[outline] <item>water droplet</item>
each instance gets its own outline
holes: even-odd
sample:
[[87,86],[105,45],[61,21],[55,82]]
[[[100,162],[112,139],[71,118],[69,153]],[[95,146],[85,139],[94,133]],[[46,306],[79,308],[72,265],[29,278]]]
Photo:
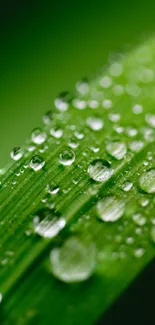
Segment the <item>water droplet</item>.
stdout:
[[19,148],[21,147],[16,147],[11,151],[10,155],[12,159],[16,161],[20,160],[23,156],[23,149]]
[[40,156],[36,155],[32,157],[30,161],[30,166],[34,171],[38,171],[43,168],[44,164],[45,166],[45,162],[44,159]]
[[86,101],[85,101],[81,99],[75,98],[73,101],[73,106],[78,109],[80,110],[84,110],[86,107]]
[[123,95],[124,91],[124,87],[121,85],[116,85],[113,87],[113,91],[114,95],[119,96]]
[[154,244],[155,244],[155,227],[152,227],[151,232],[151,239]]
[[88,80],[83,79],[85,80],[78,81],[76,84],[76,90],[82,95],[86,95],[89,91],[89,85],[87,81]]
[[146,222],[146,218],[140,213],[136,213],[138,214],[134,214],[132,217],[132,218],[136,225],[141,226],[143,226]]
[[91,99],[93,100],[88,100],[88,107],[91,107],[89,108],[95,109],[99,106],[99,102],[96,100],[95,100]]
[[131,142],[130,141],[129,146],[130,150],[134,152],[138,152],[143,148],[144,144],[142,141],[138,140],[135,140]]
[[113,141],[113,142],[108,143],[106,147],[107,152],[116,159],[119,160],[123,159],[126,154],[127,150],[126,144],[122,142],[117,141]]
[[53,195],[57,194],[59,192],[60,188],[58,186],[54,186],[50,184],[47,184],[46,188],[47,192]]
[[112,108],[112,101],[108,99],[104,99],[106,100],[103,100],[102,104],[103,108],[108,109]]
[[70,94],[67,92],[62,92],[55,100],[54,102],[56,107],[60,112],[64,112],[68,110],[69,106],[69,102],[71,98]]
[[137,248],[136,250],[135,248],[134,255],[136,258],[141,258],[144,254],[144,249],[142,248]]
[[146,114],[145,119],[148,124],[152,127],[155,128],[155,115],[151,114]]
[[109,120],[115,123],[116,121],[117,123],[120,119],[120,115],[117,113],[112,113],[110,114],[109,115]]
[[99,159],[92,161],[88,168],[88,172],[91,178],[96,181],[100,182],[104,182],[108,180],[112,175],[114,171],[113,170],[111,167],[110,163],[108,161],[100,159]]
[[98,217],[102,220],[106,222],[114,222],[118,220],[123,216],[125,209],[125,204],[123,200],[117,197],[113,196],[109,196],[109,197],[104,198],[100,201],[97,204],[97,209]]
[[71,137],[68,141],[68,146],[74,149],[78,147],[79,145],[79,144],[76,139],[72,137],[72,139]]
[[137,115],[142,113],[143,112],[143,108],[142,105],[136,104],[132,107],[132,109],[133,113]]
[[122,189],[126,192],[131,191],[129,190],[133,187],[133,183],[129,181],[125,181],[123,185],[122,184]]
[[143,198],[140,200],[140,204],[142,207],[146,207],[149,203],[149,199],[147,198]]
[[110,71],[111,76],[116,77],[120,76],[123,72],[124,69],[123,68],[122,64],[118,62],[115,62],[111,64],[109,68],[109,73]]
[[71,283],[84,281],[88,279],[93,273],[96,265],[96,249],[94,243],[90,242],[84,241],[76,237],[71,237],[65,241],[62,247],[53,249],[50,255],[50,259],[52,268],[52,272],[56,278],[64,282]]
[[134,238],[132,237],[127,237],[126,242],[126,243],[130,245],[134,243]]
[[84,138],[84,134],[83,133],[79,131],[75,131],[75,133],[74,133],[76,138],[80,140]]
[[147,193],[152,194],[150,193],[155,193],[155,169],[151,169],[147,171],[143,173],[144,174],[140,177],[139,184],[142,190],[146,192]]
[[43,121],[45,125],[47,125],[51,123],[53,116],[53,114],[51,110],[47,112],[43,117]]
[[39,145],[44,143],[47,137],[47,134],[40,129],[41,128],[37,128],[33,130],[31,135],[31,139],[33,143],[38,144],[39,144]]
[[126,133],[129,135],[127,136],[133,137],[137,135],[138,134],[138,130],[135,128],[129,126],[129,127],[126,128]]
[[34,229],[35,233],[45,238],[52,238],[56,236],[65,226],[66,225],[66,221],[63,217],[59,217],[55,215],[53,211],[47,208],[39,211],[35,217],[34,215],[33,221]]
[[75,156],[74,152],[70,149],[67,149],[63,150],[60,154],[60,161],[63,165],[68,166],[72,164],[75,160]]
[[105,77],[101,77],[99,81],[99,85],[104,88],[108,88],[112,85],[112,81],[111,77],[107,76],[103,76]]
[[2,302],[3,296],[1,292],[0,293],[0,304]]
[[104,125],[103,121],[98,117],[89,117],[87,120],[87,124],[91,130],[92,129],[94,131],[98,131],[102,129]]
[[54,127],[50,129],[50,133],[53,137],[57,138],[61,138],[63,135],[63,130],[61,128],[57,127]]

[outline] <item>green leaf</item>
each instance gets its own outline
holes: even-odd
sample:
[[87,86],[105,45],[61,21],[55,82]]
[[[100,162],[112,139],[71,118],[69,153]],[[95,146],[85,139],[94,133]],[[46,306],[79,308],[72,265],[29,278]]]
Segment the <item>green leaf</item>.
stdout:
[[[13,160],[1,173],[0,212],[0,291],[2,295],[1,315],[3,324],[61,324],[65,325],[92,324],[124,290],[135,277],[148,263],[154,257],[154,229],[155,155],[154,151],[155,129],[155,117],[154,113],[155,97],[154,67],[155,63],[155,40],[151,39],[128,54],[118,55],[109,59],[109,64],[99,72],[96,78],[88,82],[84,80],[76,84],[75,94],[62,93],[55,102],[50,113],[44,115],[44,130],[35,129],[22,150],[15,148],[11,154]],[[84,268],[86,275],[81,275]],[[42,224],[39,218],[43,218]]]

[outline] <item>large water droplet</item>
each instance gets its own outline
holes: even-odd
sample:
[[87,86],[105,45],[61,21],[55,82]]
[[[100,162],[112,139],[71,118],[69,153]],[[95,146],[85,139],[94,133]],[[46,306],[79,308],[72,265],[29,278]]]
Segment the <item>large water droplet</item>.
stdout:
[[126,155],[127,149],[126,144],[122,142],[117,141],[113,141],[113,142],[107,144],[106,148],[108,153],[115,158],[115,159],[120,160]]
[[44,143],[47,137],[47,134],[40,129],[41,128],[37,128],[33,130],[31,135],[31,139],[33,143],[38,144],[39,144],[39,145]]
[[37,155],[36,155],[32,157],[30,161],[30,166],[34,171],[38,171],[43,168],[44,164],[45,166],[45,162],[44,160],[41,156]]
[[16,147],[11,151],[10,155],[12,159],[16,161],[20,160],[23,156],[23,149],[19,148],[21,147]]
[[75,160],[75,156],[74,152],[70,149],[67,149],[63,150],[60,154],[60,161],[62,164],[67,166],[68,164],[68,166],[72,164]]
[[66,224],[66,220],[62,217],[60,217],[56,216],[52,210],[46,208],[39,211],[35,217],[33,219],[34,231],[39,235],[45,238],[52,238],[56,236],[65,226]]
[[109,222],[114,222],[118,220],[123,216],[125,209],[125,204],[123,200],[117,197],[113,196],[109,196],[109,197],[104,198],[100,201],[97,204],[97,210],[98,216],[102,221]]
[[155,169],[151,169],[147,171],[143,173],[144,174],[140,177],[139,184],[142,190],[146,192],[147,193],[155,193]]
[[98,117],[94,117],[96,116],[92,117],[89,117],[87,120],[87,124],[91,130],[92,129],[94,131],[98,131],[102,129],[104,125],[103,121]]
[[97,160],[92,161],[89,166],[88,168],[88,172],[91,178],[96,181],[100,182],[104,182],[108,180],[112,175],[114,171],[113,170],[111,167],[110,163],[108,161],[100,159],[95,159]]
[[71,283],[84,281],[88,279],[93,273],[96,265],[96,249],[94,243],[90,242],[84,241],[76,237],[71,237],[65,241],[62,247],[53,249],[50,254],[50,258],[52,269],[52,274],[59,279],[64,282]]

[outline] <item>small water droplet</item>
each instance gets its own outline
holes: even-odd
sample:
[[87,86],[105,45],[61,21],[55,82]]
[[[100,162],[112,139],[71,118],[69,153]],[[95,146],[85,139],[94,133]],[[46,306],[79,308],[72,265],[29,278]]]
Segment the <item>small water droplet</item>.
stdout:
[[146,218],[140,213],[136,213],[138,214],[134,214],[132,217],[132,218],[136,225],[141,226],[143,226],[146,222]]
[[102,220],[106,222],[114,222],[118,220],[123,216],[125,209],[125,204],[123,200],[117,197],[113,196],[109,196],[109,197],[104,198],[100,201],[97,204],[97,209],[98,217]]
[[141,189],[145,192],[151,194],[151,193],[155,193],[155,169],[151,169],[143,173],[141,177],[140,176],[139,184]]
[[112,175],[114,171],[111,167],[110,163],[108,161],[100,159],[95,159],[97,160],[92,161],[89,166],[88,168],[88,172],[91,178],[96,181],[100,182],[104,182],[108,180]]
[[108,143],[106,147],[107,152],[116,159],[119,160],[123,159],[126,154],[127,150],[126,144],[122,142],[117,141],[113,141],[113,142]]
[[50,184],[47,184],[46,187],[46,191],[50,194],[54,195],[58,193],[60,189],[58,186],[54,186]]
[[55,277],[64,282],[71,283],[84,281],[88,279],[93,273],[96,265],[96,250],[95,246],[93,242],[82,241],[82,240],[76,237],[71,237],[64,242],[64,244],[60,248],[56,248],[51,251],[50,258],[51,265],[52,269],[52,273],[53,273]]
[[43,117],[43,121],[45,125],[47,125],[51,123],[53,116],[53,114],[51,110],[47,112]]
[[143,108],[142,105],[138,104],[135,104],[132,108],[133,113],[137,115],[142,113],[143,112]]
[[126,192],[131,191],[129,190],[133,187],[133,183],[129,181],[128,181],[124,182],[124,184],[122,185],[122,189]]
[[123,72],[124,69],[122,64],[118,62],[115,62],[111,64],[109,68],[109,73],[110,71],[111,76],[116,77],[120,76]]
[[103,120],[102,120],[98,117],[94,117],[96,116],[87,118],[87,124],[91,130],[92,129],[94,131],[98,131],[102,129],[104,125]]
[[45,166],[45,162],[44,160],[41,156],[37,155],[36,155],[32,157],[30,161],[30,166],[34,171],[38,171],[43,168],[44,164]]
[[68,146],[72,148],[73,149],[77,148],[79,146],[79,142],[77,142],[77,140],[73,137],[69,139],[68,142]]
[[105,77],[101,77],[99,81],[99,85],[103,88],[107,88],[111,87],[112,83],[112,81],[111,77],[107,76],[103,76]]
[[107,99],[103,100],[102,104],[103,108],[108,109],[112,108],[112,101],[110,99]]
[[60,112],[64,112],[68,110],[69,106],[69,102],[71,98],[70,94],[67,92],[62,92],[55,100],[54,102],[56,107]]
[[50,133],[53,137],[57,138],[61,138],[63,135],[63,130],[61,128],[57,127],[54,127],[50,129]]
[[114,95],[119,96],[123,95],[124,91],[124,87],[121,85],[114,85],[113,90]]
[[47,134],[40,129],[42,128],[37,128],[33,130],[31,135],[31,139],[33,143],[38,144],[39,144],[39,145],[44,143],[47,137]]
[[120,119],[120,115],[117,113],[110,113],[112,114],[108,114],[110,115],[108,116],[110,121],[114,122],[114,123],[119,121]]
[[130,126],[126,128],[126,134],[127,132],[128,136],[133,137],[137,135],[138,134],[138,130],[136,128],[132,127],[131,128]]
[[0,293],[0,304],[2,302],[3,296],[1,292]]
[[155,128],[155,115],[151,114],[146,114],[145,119],[148,124],[152,127]]
[[134,238],[132,237],[127,237],[126,239],[126,243],[130,245],[134,243]]
[[82,95],[86,95],[89,91],[89,86],[88,81],[84,79],[85,80],[78,81],[76,84],[76,90]]
[[143,148],[144,144],[142,141],[138,140],[135,140],[131,142],[130,141],[129,146],[130,150],[134,152],[138,152]]
[[140,258],[144,255],[144,251],[145,252],[143,248],[137,248],[136,250],[135,248],[134,255],[136,258]]
[[147,198],[143,198],[140,200],[140,204],[142,207],[146,207],[149,203],[149,199]]
[[78,109],[80,110],[84,110],[85,109],[87,104],[86,105],[86,101],[83,100],[78,98],[75,98],[72,103],[73,103],[73,106]]
[[67,149],[63,150],[60,154],[60,160],[61,164],[66,165],[64,166],[68,166],[72,164],[75,160],[75,156],[74,152],[70,149]]
[[21,147],[16,147],[11,151],[10,155],[12,159],[16,161],[20,160],[23,156],[23,149],[19,148]]
[[100,103],[96,100],[91,99],[93,100],[88,100],[88,107],[93,108],[91,109],[95,109],[98,108],[99,104]]
[[45,209],[41,209],[33,219],[34,230],[35,232],[36,233],[42,237],[47,238],[52,238],[56,236],[65,226],[66,225],[66,221],[63,217],[59,217],[55,215],[53,211],[47,208]]

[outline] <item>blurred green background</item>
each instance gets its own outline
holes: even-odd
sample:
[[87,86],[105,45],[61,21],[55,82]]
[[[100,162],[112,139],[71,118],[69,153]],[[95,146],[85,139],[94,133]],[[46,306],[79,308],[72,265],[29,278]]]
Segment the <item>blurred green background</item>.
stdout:
[[109,53],[124,50],[133,46],[142,39],[153,35],[155,30],[155,3],[136,1],[125,2],[119,1],[87,1],[30,1],[10,1],[6,0],[1,4],[0,17],[1,45],[0,56],[0,69],[1,73],[0,84],[1,93],[0,100],[0,141],[1,155],[0,168],[4,166],[9,159],[9,153],[12,147],[22,145],[32,129],[41,124],[41,120],[43,113],[52,107],[55,96],[62,90],[72,90],[76,81],[83,77],[92,75],[100,66],[106,62]]

